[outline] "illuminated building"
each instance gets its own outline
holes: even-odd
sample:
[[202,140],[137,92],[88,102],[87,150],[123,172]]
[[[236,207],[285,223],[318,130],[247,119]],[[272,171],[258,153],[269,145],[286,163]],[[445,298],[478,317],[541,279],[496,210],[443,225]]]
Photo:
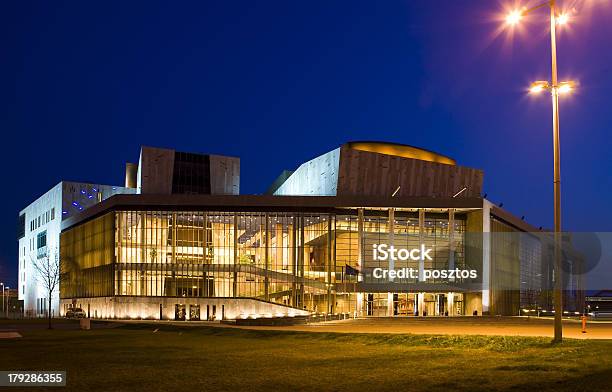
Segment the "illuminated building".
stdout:
[[[183,153],[168,149],[142,147],[138,164],[127,163],[126,168],[125,187],[66,181],[60,182],[21,211],[18,222],[18,277],[19,299],[24,301],[24,314],[28,317],[42,317],[48,313],[48,293],[41,282],[41,277],[32,265],[36,260],[46,257],[59,257],[61,225],[63,221],[116,194],[153,193],[238,194],[239,159],[223,156]],[[59,315],[59,286],[52,295],[51,308],[52,315]],[[216,178],[216,182],[211,182],[211,178]]]
[[[284,171],[264,195],[238,195],[239,165],[237,158],[219,157],[207,164],[195,155],[182,155],[184,175],[177,176],[177,159],[164,150],[139,161],[138,193],[116,195],[63,221],[61,239],[61,312],[75,305],[84,309],[90,317],[195,320],[283,317],[319,313],[358,316],[407,316],[516,315],[524,308],[550,309],[551,266],[546,234],[481,197],[483,174],[480,170],[460,166],[451,158],[413,147],[387,143],[355,142],[346,144],[299,166],[295,171]],[[567,308],[575,308],[581,301],[580,281],[568,278]],[[403,257],[375,257],[373,249],[402,249]],[[401,271],[419,271],[417,275],[395,273]],[[447,275],[439,271],[458,271]]]
[[[24,313],[26,317],[44,317],[49,310],[48,300],[49,294],[40,280],[45,277],[39,275],[33,264],[36,260],[47,257],[56,257],[59,251],[60,241],[61,222],[66,219],[77,214],[115,194],[135,192],[135,189],[105,185],[66,181],[62,181],[56,185],[25,208],[19,213],[18,236],[18,298],[23,301]],[[52,297],[51,308],[52,315],[58,315],[59,297],[59,290],[55,290]]]

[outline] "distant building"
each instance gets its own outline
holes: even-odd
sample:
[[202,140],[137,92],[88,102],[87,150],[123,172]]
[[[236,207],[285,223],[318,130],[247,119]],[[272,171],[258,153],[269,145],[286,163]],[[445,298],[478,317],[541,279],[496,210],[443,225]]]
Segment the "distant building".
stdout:
[[23,301],[18,299],[18,290],[10,288],[3,290],[2,297],[2,304],[0,308],[0,319],[5,318],[14,319],[23,317]]
[[585,312],[595,317],[604,318],[612,318],[612,290],[601,290],[590,294],[585,298],[586,302],[586,306]]

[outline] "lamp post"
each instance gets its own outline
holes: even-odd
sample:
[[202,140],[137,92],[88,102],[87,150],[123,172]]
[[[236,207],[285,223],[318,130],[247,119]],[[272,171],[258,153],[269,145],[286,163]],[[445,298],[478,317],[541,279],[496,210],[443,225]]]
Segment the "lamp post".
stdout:
[[551,66],[551,82],[545,81],[536,81],[531,85],[530,93],[539,93],[546,90],[551,91],[552,101],[553,133],[553,159],[554,173],[553,177],[554,193],[554,307],[555,312],[554,323],[554,342],[562,342],[562,317],[563,311],[562,300],[562,280],[561,239],[561,200],[560,149],[559,116],[559,95],[569,93],[574,89],[575,83],[571,81],[558,82],[557,70],[556,27],[567,23],[569,19],[568,14],[558,13],[556,0],[550,0],[546,2],[528,9],[518,10],[513,11],[507,15],[506,22],[511,25],[517,24],[525,15],[541,8],[549,7],[550,11]]
[[[6,287],[7,294],[6,292],[7,295],[5,307],[5,313],[7,320],[8,318],[9,301],[10,293],[10,287],[6,286],[5,289]],[[4,295],[3,296],[4,298]]]
[[2,286],[2,310],[4,313],[4,289],[5,291],[4,283],[0,282],[0,286]]

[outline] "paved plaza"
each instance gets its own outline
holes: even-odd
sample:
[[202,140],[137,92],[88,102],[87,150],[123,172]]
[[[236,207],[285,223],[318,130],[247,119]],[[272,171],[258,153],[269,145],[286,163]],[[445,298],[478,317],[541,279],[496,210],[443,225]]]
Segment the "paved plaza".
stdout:
[[[318,332],[363,333],[424,334],[483,335],[532,336],[553,337],[553,320],[548,318],[522,317],[458,317],[456,318],[367,318],[325,322],[321,323],[280,327],[241,327],[239,328],[284,330]],[[582,333],[580,320],[564,320],[564,336],[569,338],[584,339],[612,339],[612,322],[606,321],[588,321],[587,326],[587,333]]]

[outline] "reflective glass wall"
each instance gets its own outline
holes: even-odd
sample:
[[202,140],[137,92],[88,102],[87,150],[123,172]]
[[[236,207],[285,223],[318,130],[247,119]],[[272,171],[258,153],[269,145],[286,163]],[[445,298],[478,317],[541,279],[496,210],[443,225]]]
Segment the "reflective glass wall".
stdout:
[[[447,268],[451,265],[461,268],[464,261],[465,216],[451,213],[380,209],[348,209],[332,213],[282,212],[148,211],[117,211],[67,230],[61,235],[64,257],[75,260],[64,272],[72,284],[62,286],[61,298],[92,296],[138,296],[252,298],[318,312],[366,312],[368,297],[360,301],[358,294],[363,284],[384,283],[371,281],[371,270],[376,267],[389,268],[389,261],[373,260],[372,245],[384,243],[400,248],[415,248],[423,244],[432,248],[430,261],[425,262],[424,268]],[[397,292],[408,292],[415,279],[399,279],[392,282]],[[412,298],[390,297],[388,303],[398,303],[398,309],[408,308]],[[412,267],[419,268],[418,261],[396,261],[392,268]],[[95,275],[96,286],[106,290],[89,289],[90,281],[87,277]],[[91,240],[92,233],[104,233],[101,240]]]

